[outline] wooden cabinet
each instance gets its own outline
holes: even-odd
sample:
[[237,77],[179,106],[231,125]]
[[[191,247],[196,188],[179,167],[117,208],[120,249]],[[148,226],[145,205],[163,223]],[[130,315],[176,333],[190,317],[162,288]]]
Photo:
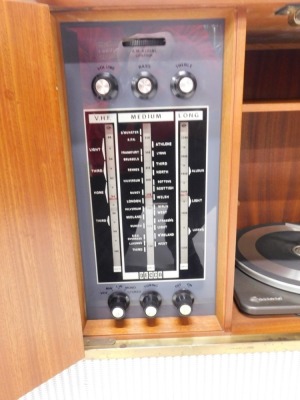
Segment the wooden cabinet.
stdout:
[[[300,219],[300,177],[299,173],[300,161],[299,157],[300,145],[299,127],[300,119],[300,99],[299,80],[296,72],[300,67],[300,51],[297,43],[276,43],[276,34],[273,39],[275,43],[268,43],[263,46],[251,43],[247,48],[245,61],[244,94],[239,191],[238,228],[259,224],[292,222],[299,223]],[[233,333],[275,333],[300,332],[300,322],[299,317],[286,316],[270,317],[253,317],[242,315],[235,307],[233,319]]]
[[80,316],[74,254],[74,237],[71,220],[70,206],[57,86],[57,78],[54,66],[54,48],[48,7],[34,4],[0,2],[0,38],[1,88],[0,183],[0,247],[1,251],[0,310],[1,315],[0,342],[1,361],[0,366],[0,398],[10,400],[18,397],[83,357],[82,329]]
[[[128,322],[120,329],[112,330],[111,323],[85,322],[77,221],[66,113],[64,105],[64,89],[59,69],[59,46],[55,31],[58,12],[63,10],[68,19],[68,7],[95,6],[92,2],[60,1],[49,2],[53,9],[41,3],[8,1],[0,3],[1,129],[0,186],[1,223],[0,228],[1,270],[0,290],[1,334],[0,397],[9,400],[18,397],[84,357],[82,333],[107,336],[108,328],[116,337],[129,338],[132,330],[141,328],[141,322]],[[224,12],[228,17],[228,48],[223,103],[223,134],[221,192],[222,212],[220,216],[219,247],[218,305],[216,315],[181,324],[160,321],[147,327],[144,337],[300,332],[300,323],[296,317],[252,318],[240,314],[233,304],[233,292],[236,225],[240,227],[260,223],[288,221],[300,222],[299,152],[300,142],[298,131],[300,120],[300,82],[298,78],[300,62],[298,46],[296,42],[274,46],[261,44],[273,25],[275,31],[287,31],[290,38],[293,32],[283,17],[274,17],[276,2],[261,6],[240,7],[238,0],[235,7]],[[246,55],[245,82],[243,86],[246,24],[246,10],[248,19],[249,45]],[[109,2],[103,1],[101,14],[109,18],[109,6],[122,6],[119,1]],[[166,3],[166,9],[187,7],[180,1]],[[130,16],[132,8],[141,7],[131,0],[126,7],[126,15]],[[155,17],[155,8],[162,5],[157,1],[151,1],[148,8]],[[213,1],[212,4],[226,5],[226,1]],[[244,85],[244,103],[241,97]]]
[[[211,19],[220,18],[225,20],[224,53],[222,99],[222,115],[220,169],[220,186],[219,203],[217,264],[216,295],[216,310],[212,315],[198,316],[192,316],[183,319],[176,317],[160,318],[150,321],[146,318],[130,318],[119,321],[111,319],[87,320],[84,329],[84,335],[91,336],[95,335],[104,337],[111,336],[118,339],[129,338],[135,338],[172,337],[198,335],[219,335],[230,331],[232,315],[232,303],[236,224],[239,147],[241,116],[243,68],[244,58],[239,55],[244,54],[245,38],[245,12],[230,8],[221,8],[217,10],[191,8],[183,10],[176,6],[171,13],[167,10],[161,10],[159,19],[163,20],[200,19]],[[61,22],[96,21],[140,20],[145,19],[154,20],[158,18],[153,10],[149,9],[146,17],[140,10],[104,11],[95,10],[88,12],[72,10],[65,12],[57,12],[52,15],[59,33]],[[58,65],[62,65],[62,61],[58,61]],[[235,114],[234,110],[238,110]]]
[[300,83],[296,73],[300,68],[300,49],[282,48],[274,49],[270,45],[270,49],[260,50],[254,49],[246,51],[244,90],[244,98],[239,195],[239,227],[262,223],[281,222],[296,222],[300,220],[299,198],[300,200],[299,151],[300,141],[298,132],[300,113]]

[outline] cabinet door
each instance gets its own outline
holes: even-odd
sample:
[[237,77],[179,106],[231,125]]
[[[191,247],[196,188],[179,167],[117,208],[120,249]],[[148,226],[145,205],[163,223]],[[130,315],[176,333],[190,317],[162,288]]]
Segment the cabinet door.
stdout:
[[82,331],[75,271],[75,250],[68,193],[62,129],[59,108],[50,13],[47,6],[30,3],[6,2],[0,0],[0,182],[0,313],[1,317],[0,332],[0,399],[16,399],[83,357]]

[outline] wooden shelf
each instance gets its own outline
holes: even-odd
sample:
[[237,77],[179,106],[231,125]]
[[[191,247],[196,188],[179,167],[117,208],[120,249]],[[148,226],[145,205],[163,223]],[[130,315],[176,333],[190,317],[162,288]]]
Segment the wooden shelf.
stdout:
[[233,311],[232,334],[236,335],[243,334],[278,334],[295,333],[300,332],[300,316],[285,316],[281,315],[267,316],[253,316],[242,314],[234,304]]
[[242,107],[242,112],[244,113],[261,112],[283,112],[300,111],[300,101],[296,100],[298,101],[269,101],[257,102],[259,101],[251,102],[245,102]]
[[222,335],[223,331],[219,321],[216,316],[212,315],[210,316],[205,316],[187,317],[183,318],[179,317],[157,318],[151,319],[139,318],[135,318],[119,320],[88,320],[85,326],[84,332],[84,336],[90,336],[105,337],[109,336],[115,339],[144,339],[148,338],[179,337]]

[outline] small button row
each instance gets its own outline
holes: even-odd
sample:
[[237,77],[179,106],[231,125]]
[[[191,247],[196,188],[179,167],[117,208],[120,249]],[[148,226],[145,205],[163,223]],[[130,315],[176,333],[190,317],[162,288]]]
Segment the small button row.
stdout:
[[[108,301],[108,305],[112,314],[115,319],[121,319],[125,317],[126,310],[127,310],[130,304],[130,298],[126,293],[122,292],[114,292],[109,296]],[[162,297],[158,292],[154,291],[147,291],[142,294],[140,298],[140,304],[147,318],[154,318],[157,314],[162,302]],[[176,292],[173,296],[172,300],[174,305],[178,309],[180,316],[188,316],[191,314],[194,301],[194,297],[192,293],[188,290],[183,289]]]
[[[95,76],[92,82],[92,89],[95,96],[101,100],[112,100],[117,96],[119,88],[118,81],[111,73],[103,72]],[[131,90],[135,96],[141,99],[150,99],[157,93],[158,83],[155,77],[149,71],[142,71],[131,79]],[[192,97],[196,90],[197,86],[197,81],[193,74],[187,71],[180,71],[172,77],[170,85],[171,91],[177,97],[185,99]]]

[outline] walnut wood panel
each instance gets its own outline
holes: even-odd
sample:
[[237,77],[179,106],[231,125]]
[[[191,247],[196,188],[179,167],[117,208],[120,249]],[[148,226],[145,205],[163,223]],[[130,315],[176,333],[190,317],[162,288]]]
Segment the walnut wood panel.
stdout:
[[300,49],[289,49],[287,50],[269,50],[265,51],[259,50],[246,52],[245,68],[244,97],[245,101],[262,100],[300,100],[300,81],[297,77],[300,70]]
[[[231,39],[236,45],[231,56],[234,61],[234,65],[231,69],[229,62],[226,66],[230,69],[224,71],[223,104],[230,105],[233,101],[233,108],[227,111],[226,107],[223,108],[223,118],[222,123],[223,127],[221,167],[220,180],[220,201],[219,224],[224,228],[219,230],[218,241],[218,262],[221,266],[225,264],[225,268],[220,269],[218,273],[217,290],[219,300],[217,303],[217,315],[224,330],[229,331],[231,327],[232,317],[231,315],[234,279],[235,248],[235,244],[237,221],[237,195],[238,191],[241,130],[242,114],[241,108],[243,93],[244,60],[245,48],[246,24],[246,16],[244,11],[240,10],[238,12],[236,31],[231,30]],[[230,131],[232,136],[227,136]]]
[[48,4],[53,11],[83,9],[81,10],[92,9],[102,9],[127,8],[129,9],[142,7],[144,11],[152,8],[157,9],[183,7],[181,8],[192,7],[207,8],[224,6],[237,7],[247,10],[248,42],[255,46],[274,47],[281,46],[284,44],[290,45],[292,43],[300,45],[299,35],[295,34],[297,31],[297,26],[296,28],[289,25],[287,15],[276,15],[276,11],[287,5],[280,0],[265,0],[262,2],[258,0],[219,0],[201,1],[188,0],[184,2],[181,0],[173,0],[162,3],[160,0],[148,0],[147,3],[139,0],[129,0],[125,3],[119,0],[102,0],[100,6],[98,0],[30,0],[33,2]]
[[[261,8],[262,2],[258,0],[214,0],[198,1],[188,0],[183,3],[182,4],[182,0],[172,0],[165,3],[171,7],[176,6],[197,6],[202,7],[227,6],[233,6],[240,5],[241,7],[246,6],[253,6]],[[66,8],[72,8],[99,7],[99,1],[95,0],[36,0],[36,2],[41,3],[47,4],[53,7]],[[111,8],[121,6],[124,4],[119,0],[101,0],[101,7],[107,7]],[[287,4],[281,1],[283,0],[264,0],[263,5],[277,6],[279,8]],[[148,0],[147,4],[143,4],[145,8],[151,6],[156,7],[156,8],[162,6],[162,2],[158,0]],[[132,6],[136,7],[142,5],[141,0],[129,0],[126,2],[126,6]]]
[[300,329],[300,317],[298,316],[255,316],[249,316],[245,314],[240,313],[236,306],[234,306],[233,312],[233,316],[232,335],[270,334],[280,334],[295,333],[299,333]]
[[68,120],[67,103],[66,85],[63,74],[63,61],[61,39],[56,20],[51,15],[52,28],[54,43],[55,59],[57,75],[57,86],[61,119],[61,125],[64,148],[64,152],[66,164],[66,173],[69,202],[73,236],[74,240],[74,253],[77,282],[82,329],[83,330],[86,322],[85,309],[85,302],[84,283],[82,263],[81,255],[79,230],[77,214],[77,206],[75,188],[74,182],[75,182],[73,161],[72,156],[71,139]]
[[[277,112],[296,111],[300,111],[300,101],[268,101],[262,102],[264,101],[260,101],[258,102],[245,102],[242,107],[242,109],[244,113],[261,112]],[[270,118],[272,118],[271,116],[270,114]]]
[[250,5],[247,9],[247,48],[253,48],[260,49],[267,48],[271,49],[286,48],[299,48],[300,42],[298,27],[295,27],[288,24],[288,15],[276,15],[276,11],[288,4],[293,4],[291,2],[279,4],[264,1],[259,5]]
[[108,337],[115,339],[153,338],[172,337],[187,337],[203,335],[221,335],[223,331],[221,326],[216,316],[202,316],[204,317],[168,318],[147,319],[143,318],[139,319],[131,319],[118,321],[112,320],[88,320],[84,332],[84,336],[95,336]]
[[238,226],[243,227],[256,224],[278,222],[300,222],[300,137],[299,133],[300,119],[300,112],[283,112],[279,113],[245,113],[243,119],[240,176],[239,201]]
[[46,6],[17,3],[0,3],[0,52],[0,88],[1,113],[0,118],[0,146],[1,150],[0,165],[0,242],[1,264],[0,294],[1,333],[0,348],[1,359],[0,368],[0,398],[7,400],[15,399],[83,357],[83,346],[74,265],[72,227],[70,223],[69,199],[67,195],[64,156],[54,66],[53,44],[51,38],[50,14]]

